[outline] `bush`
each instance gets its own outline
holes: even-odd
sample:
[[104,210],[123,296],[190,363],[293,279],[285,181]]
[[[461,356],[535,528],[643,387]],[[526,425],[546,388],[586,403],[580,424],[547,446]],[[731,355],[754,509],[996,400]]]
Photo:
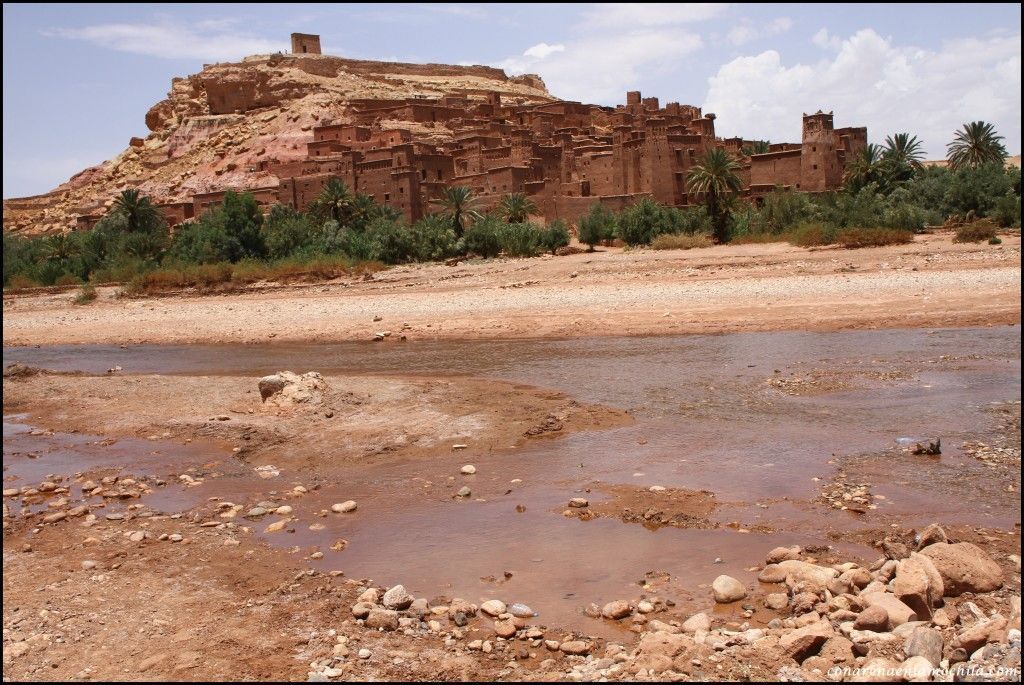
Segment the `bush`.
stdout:
[[657,235],[672,232],[669,227],[664,210],[660,205],[649,198],[645,197],[635,204],[627,208],[620,214],[618,219],[617,236],[630,246],[648,245]]
[[711,247],[714,243],[708,235],[683,235],[663,234],[658,236],[652,241],[651,246],[654,250],[687,249]]
[[1019,226],[1021,223],[1021,204],[1020,197],[1011,192],[999,197],[994,201],[992,209],[989,215],[995,223],[1002,227],[1007,227]]
[[15,291],[16,290],[39,287],[39,283],[21,274],[17,274],[10,277],[4,287]]
[[415,245],[415,258],[420,261],[434,261],[447,259],[463,253],[463,246],[456,237],[451,221],[437,215],[431,215],[420,220],[412,228]]
[[73,303],[77,305],[82,305],[90,303],[98,298],[98,294],[95,287],[90,284],[83,284],[79,292],[73,300]]
[[513,257],[531,257],[536,255],[540,247],[542,233],[529,223],[514,223],[503,226],[499,232],[502,251],[507,255]]
[[959,226],[952,242],[961,243],[988,241],[996,237],[996,226],[991,220],[983,219]]
[[552,255],[556,254],[557,250],[570,244],[571,237],[565,222],[560,219],[556,219],[549,225],[540,231],[540,245],[544,250],[549,251]]
[[72,274],[66,273],[60,276],[54,281],[54,285],[59,286],[74,286],[79,285],[83,282],[80,278]]
[[464,239],[465,248],[467,252],[486,258],[496,257],[502,251],[502,239],[500,233],[500,224],[496,218],[488,216],[474,223],[465,234]]
[[998,245],[1002,243],[1002,240],[997,236],[993,236],[988,240],[988,244],[993,245]]
[[913,232],[905,230],[881,228],[855,228],[838,231],[835,236],[835,242],[848,249],[883,246],[897,244],[903,244],[913,242]]
[[596,201],[590,207],[588,214],[580,220],[578,232],[580,242],[589,246],[591,252],[598,243],[612,239],[616,233],[616,218],[614,214]]
[[922,231],[926,224],[926,212],[922,208],[909,204],[900,204],[890,208],[885,212],[884,221],[884,226],[894,229],[909,231],[916,233]]
[[787,234],[787,239],[791,244],[802,247],[808,247],[828,245],[835,242],[836,234],[835,228],[822,222],[805,222],[798,225]]
[[[417,246],[413,235],[407,226],[389,219],[381,217],[370,222],[363,233],[368,249],[366,253],[358,255],[359,259],[368,260],[378,260],[388,264],[396,264],[408,261],[414,256]],[[357,256],[350,253],[353,258]]]

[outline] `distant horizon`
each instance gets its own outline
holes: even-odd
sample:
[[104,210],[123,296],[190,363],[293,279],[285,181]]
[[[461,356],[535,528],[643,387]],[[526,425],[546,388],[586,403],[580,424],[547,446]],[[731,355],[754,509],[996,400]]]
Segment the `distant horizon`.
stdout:
[[166,97],[172,78],[198,73],[204,63],[237,62],[252,55],[286,52],[291,31],[321,34],[325,54],[344,58],[394,62],[492,66],[510,75],[537,73],[555,98],[609,106],[623,103],[627,89],[715,112],[718,136],[798,142],[802,112],[834,111],[837,126],[867,126],[870,143],[903,130],[921,138],[929,161],[945,160],[945,146],[964,123],[982,119],[995,125],[1012,157],[1021,153],[1020,5],[937,6],[922,15],[918,6],[664,5],[521,5],[262,5],[257,9],[226,5],[135,6],[23,5],[4,5],[4,199],[45,194],[83,170],[107,162],[128,147],[128,138],[148,135],[143,116],[150,107]]

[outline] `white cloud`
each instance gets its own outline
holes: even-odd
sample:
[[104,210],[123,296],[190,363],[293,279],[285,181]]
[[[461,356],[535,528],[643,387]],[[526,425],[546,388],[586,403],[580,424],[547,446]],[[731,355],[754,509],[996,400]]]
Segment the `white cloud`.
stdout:
[[605,3],[593,5],[584,15],[582,28],[606,28],[619,29],[623,27],[659,27],[704,21],[720,16],[728,7],[728,3]]
[[811,40],[814,44],[824,49],[839,50],[842,44],[842,40],[837,36],[830,35],[826,28],[822,28],[817,32],[815,33]]
[[77,28],[55,28],[42,32],[45,36],[80,40],[106,48],[135,54],[172,59],[233,60],[252,54],[263,54],[288,50],[290,46],[282,41],[263,39],[231,28],[238,23],[233,20],[209,20],[190,26],[167,20],[149,24],[101,24]]
[[727,32],[726,36],[733,45],[741,45],[758,38],[774,36],[789,30],[792,26],[792,20],[787,17],[779,17],[761,26],[757,26],[748,21],[736,25]]
[[[564,99],[588,102],[623,102],[625,91],[634,89],[644,73],[671,68],[678,60],[699,50],[703,44],[700,36],[680,30],[647,30],[641,29],[618,34],[586,36],[559,46],[561,50],[540,50],[531,55],[532,47],[521,56],[508,58],[494,65],[513,74],[532,72],[541,74],[550,92]],[[547,52],[543,57],[537,53]]]
[[529,48],[523,52],[523,56],[530,57],[542,60],[554,53],[559,52],[564,52],[565,46],[561,44],[550,45],[542,42]]
[[[946,42],[936,51],[898,45],[868,28],[840,41],[835,55],[812,64],[784,65],[778,52],[772,50],[735,59],[724,65],[711,77],[703,111],[717,113],[718,134],[798,142],[801,134],[800,111],[834,110],[837,126],[867,126],[870,140],[879,141],[890,133],[907,131],[923,139],[929,157],[941,158],[954,131],[965,122],[981,119],[991,122],[1006,138],[1007,148],[1016,153],[1021,146],[1021,35],[996,35],[983,39],[969,38]],[[834,38],[821,30],[813,41],[831,47]]]

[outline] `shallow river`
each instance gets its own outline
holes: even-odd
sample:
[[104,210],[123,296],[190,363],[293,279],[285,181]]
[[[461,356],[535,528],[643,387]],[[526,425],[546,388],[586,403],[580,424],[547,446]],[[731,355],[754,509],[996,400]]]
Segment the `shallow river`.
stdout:
[[[523,601],[539,612],[543,623],[576,627],[593,634],[614,629],[579,615],[583,605],[639,596],[638,582],[648,570],[671,573],[670,596],[705,605],[709,581],[724,572],[751,583],[750,568],[777,544],[831,544],[847,554],[874,559],[874,551],[825,533],[942,521],[1006,527],[1020,522],[1020,507],[996,488],[977,490],[962,485],[981,468],[960,455],[959,445],[991,429],[990,403],[1020,399],[1020,328],[1014,326],[977,329],[740,334],[705,336],[538,341],[235,346],[74,346],[4,349],[2,362],[98,373],[117,365],[127,374],[145,373],[258,376],[280,370],[388,374],[463,374],[509,380],[560,390],[582,401],[603,403],[631,411],[635,425],[541,441],[501,455],[445,452],[428,461],[383,461],[330,474],[316,491],[291,503],[305,525],[314,519],[304,514],[349,498],[359,501],[359,515],[318,519],[326,529],[266,536],[270,544],[307,551],[318,544],[326,558],[311,563],[386,584],[401,582],[415,595]],[[36,482],[48,473],[70,473],[100,466],[119,466],[132,473],[179,473],[187,466],[204,466],[222,475],[197,488],[166,487],[145,498],[150,508],[181,512],[213,495],[250,506],[276,487],[283,492],[304,479],[303,473],[284,473],[272,482],[255,478],[250,467],[206,446],[122,439],[108,448],[89,444],[97,438],[75,435],[33,436],[28,416],[4,417],[4,484]],[[651,529],[613,519],[575,520],[560,515],[565,502],[599,483],[712,489],[720,503],[714,530]],[[811,504],[844,457],[891,453],[891,472],[874,475],[872,492],[885,497],[867,517]],[[942,436],[943,457],[925,459],[895,453],[898,438]],[[473,489],[474,501],[455,501],[449,495],[466,481]],[[456,475],[462,463],[475,463],[479,473],[467,478]],[[771,384],[770,379],[812,379],[817,385]],[[327,551],[337,537],[350,543],[341,554]],[[593,502],[603,497],[596,489],[587,495]]]

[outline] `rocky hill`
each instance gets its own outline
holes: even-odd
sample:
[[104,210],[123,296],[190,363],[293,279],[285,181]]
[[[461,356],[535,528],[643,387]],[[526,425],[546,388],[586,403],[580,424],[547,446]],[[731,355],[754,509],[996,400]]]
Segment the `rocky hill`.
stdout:
[[[137,187],[160,203],[189,200],[193,194],[226,188],[255,188],[276,185],[279,179],[259,169],[261,161],[304,159],[314,124],[347,121],[351,101],[361,99],[435,98],[452,93],[482,99],[488,91],[498,91],[506,101],[529,103],[553,101],[540,78],[532,75],[509,77],[501,70],[483,66],[422,65],[355,60],[322,55],[252,55],[240,62],[206,65],[199,74],[173,79],[169,96],[148,110],[145,120],[151,132],[145,139],[132,138],[126,150],[113,159],[84,170],[47,194],[4,200],[4,230],[28,234],[50,233],[74,228],[77,215],[101,214],[118,191]],[[441,143],[452,135],[442,123],[420,125],[412,122],[382,121],[379,126],[410,128],[419,140]]]

